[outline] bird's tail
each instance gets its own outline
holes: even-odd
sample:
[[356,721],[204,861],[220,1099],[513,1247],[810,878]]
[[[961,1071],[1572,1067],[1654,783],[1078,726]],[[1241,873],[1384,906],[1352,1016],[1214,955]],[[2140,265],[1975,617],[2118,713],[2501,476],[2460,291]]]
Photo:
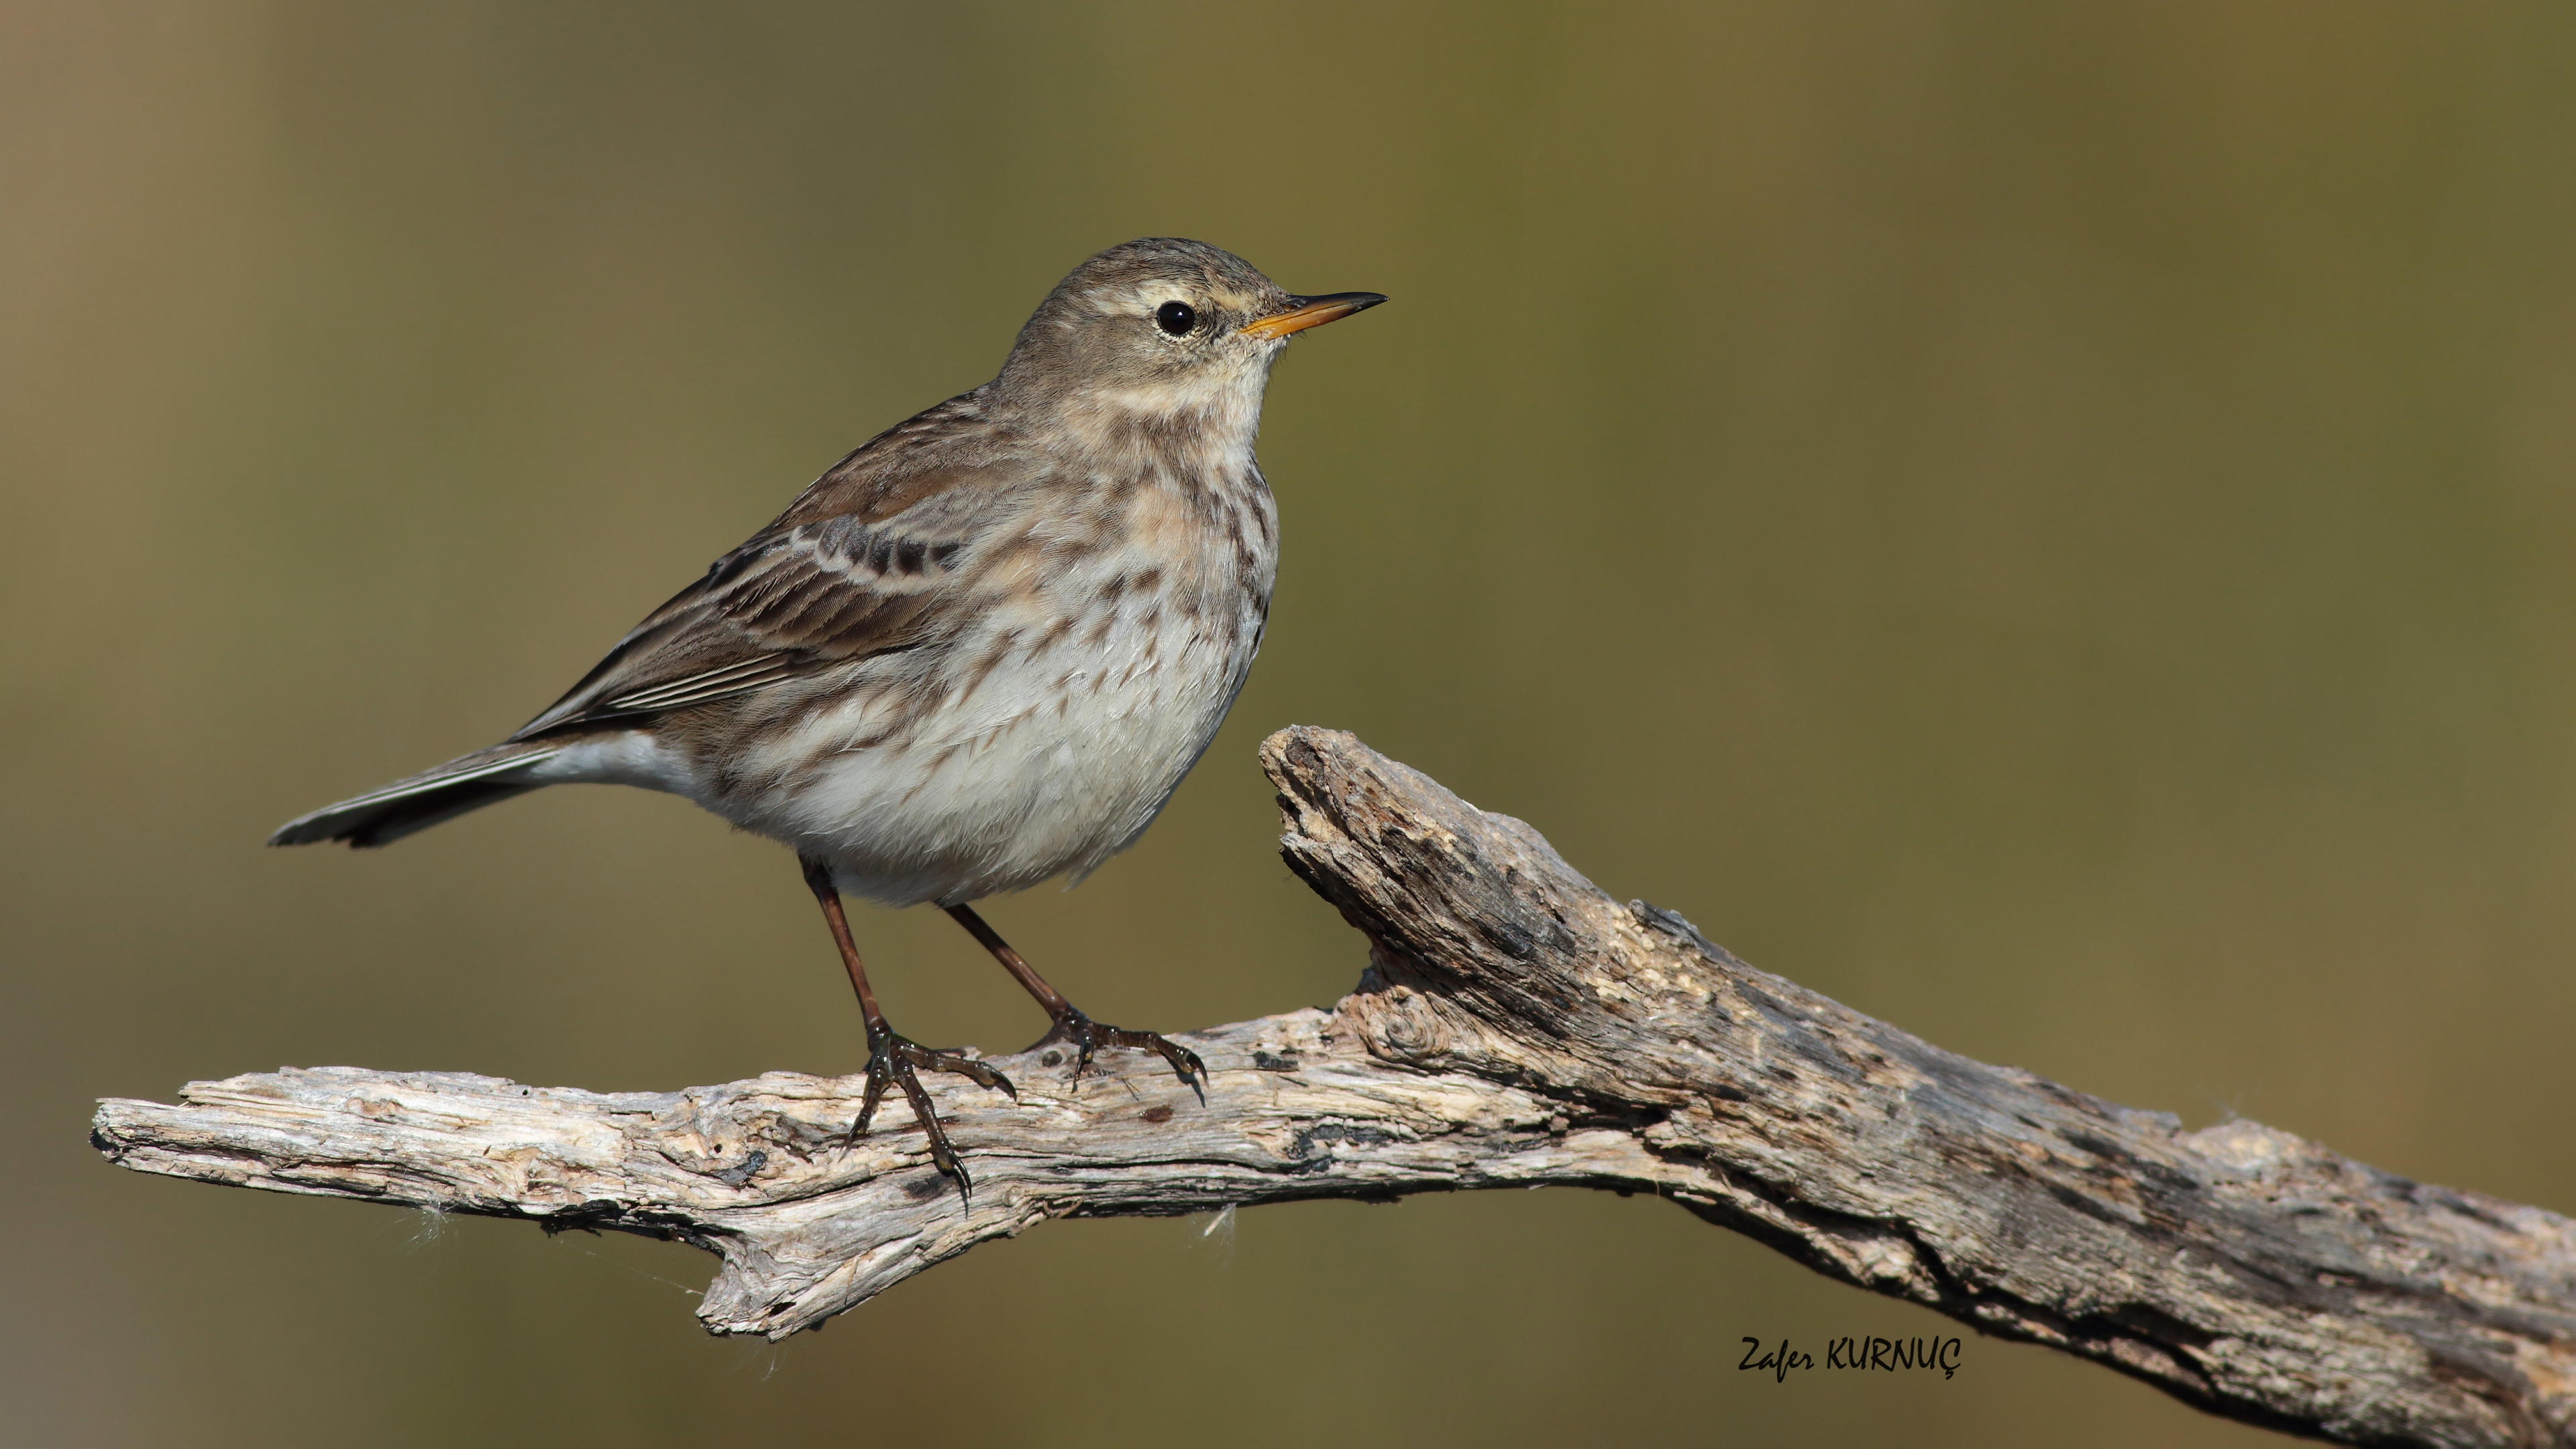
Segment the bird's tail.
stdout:
[[543,782],[529,781],[525,772],[561,750],[560,742],[506,743],[471,753],[419,774],[306,815],[279,828],[268,840],[274,846],[342,840],[354,848],[376,847],[470,811],[543,787]]

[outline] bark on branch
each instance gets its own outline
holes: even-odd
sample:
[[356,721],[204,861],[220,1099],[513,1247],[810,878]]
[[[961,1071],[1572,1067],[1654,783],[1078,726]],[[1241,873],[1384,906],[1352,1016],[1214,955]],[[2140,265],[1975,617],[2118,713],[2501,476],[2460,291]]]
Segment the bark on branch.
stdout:
[[93,1140],[117,1164],[178,1177],[679,1238],[723,1262],[698,1311],[710,1331],[785,1337],[987,1240],[1057,1217],[1186,1214],[1275,1201],[1549,1184],[1651,1193],[1771,1245],[1826,1275],[2116,1367],[2214,1413],[2346,1442],[2465,1445],[2576,1443],[2576,1223],[2539,1209],[2406,1181],[2246,1120],[2186,1134],[2172,1116],[2123,1108],[2021,1072],[1959,1057],[1736,960],[1676,915],[1600,892],[1519,821],[1482,812],[1346,734],[1298,727],[1265,741],[1291,866],[1371,941],[1371,968],[1343,1002],[1188,1035],[1211,1069],[1204,1108],[1157,1060],[1118,1053],[1077,1086],[1060,1063],[1003,1057],[1021,1101],[942,1076],[930,1088],[978,1184],[968,1203],[934,1169],[899,1097],[864,1139],[846,1141],[862,1080],[785,1073],[671,1093],[601,1094],[466,1075],[317,1068],[189,1084],[180,1105],[103,1101]]

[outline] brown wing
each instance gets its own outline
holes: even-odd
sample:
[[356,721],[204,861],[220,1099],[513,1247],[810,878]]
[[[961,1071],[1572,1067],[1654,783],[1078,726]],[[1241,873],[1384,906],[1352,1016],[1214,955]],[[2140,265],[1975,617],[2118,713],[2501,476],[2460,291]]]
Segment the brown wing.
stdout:
[[[561,700],[510,737],[521,741],[574,725],[701,704],[844,662],[930,643],[939,629],[939,604],[950,596],[979,538],[1012,510],[1011,497],[1042,481],[1040,464],[1012,456],[940,467],[901,447],[920,418],[877,439],[825,475],[769,527],[716,562],[706,575],[649,615]],[[889,451],[888,463],[913,466],[870,468],[868,464]]]

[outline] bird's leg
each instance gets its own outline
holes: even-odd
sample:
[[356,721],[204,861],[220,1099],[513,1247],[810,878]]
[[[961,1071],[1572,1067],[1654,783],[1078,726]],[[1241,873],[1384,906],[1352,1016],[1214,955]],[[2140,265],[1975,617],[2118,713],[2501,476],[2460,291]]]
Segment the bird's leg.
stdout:
[[1196,1053],[1156,1033],[1132,1031],[1096,1023],[1047,983],[969,905],[944,906],[945,911],[971,934],[1051,1016],[1054,1026],[1035,1046],[1062,1039],[1076,1050],[1074,1077],[1078,1079],[1100,1046],[1111,1046],[1153,1051],[1164,1057],[1184,1083],[1190,1085],[1204,1104],[1205,1065]]
[[867,1129],[889,1083],[902,1090],[926,1134],[936,1168],[957,1180],[962,1198],[971,1192],[971,1179],[956,1154],[917,1077],[917,1069],[952,1072],[969,1077],[986,1088],[998,1088],[1016,1098],[1016,1090],[1002,1072],[957,1052],[926,1048],[892,1031],[878,1005],[850,932],[840,897],[827,864],[809,857],[799,857],[807,883],[817,899],[845,965],[862,1010],[870,1049],[863,1102],[849,1138],[854,1142]]

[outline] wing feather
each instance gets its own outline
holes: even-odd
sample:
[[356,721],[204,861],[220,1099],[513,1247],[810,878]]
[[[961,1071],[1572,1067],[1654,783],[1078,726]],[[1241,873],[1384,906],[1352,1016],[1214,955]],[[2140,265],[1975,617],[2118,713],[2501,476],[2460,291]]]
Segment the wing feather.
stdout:
[[981,460],[969,466],[909,470],[891,484],[859,467],[892,433],[846,459],[768,528],[714,563],[704,576],[644,619],[569,694],[510,737],[521,741],[576,725],[709,703],[860,658],[920,646],[942,631],[941,604],[957,595],[980,542],[1015,511],[1014,500],[1045,481],[1045,469],[1021,456]]

